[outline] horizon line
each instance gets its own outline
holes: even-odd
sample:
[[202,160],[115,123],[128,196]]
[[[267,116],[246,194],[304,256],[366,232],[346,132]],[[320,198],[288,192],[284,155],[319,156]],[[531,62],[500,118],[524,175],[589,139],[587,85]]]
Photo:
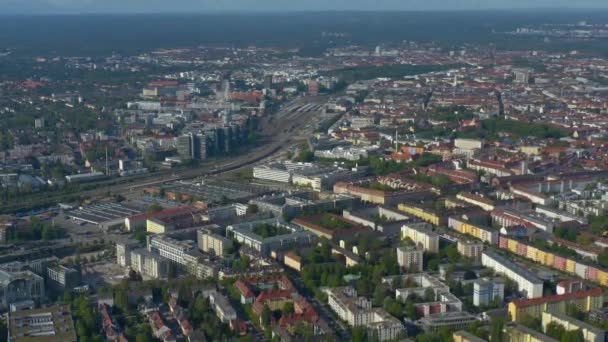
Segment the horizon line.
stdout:
[[143,15],[216,15],[237,14],[241,15],[278,14],[307,14],[330,13],[412,13],[429,12],[433,13],[476,12],[495,12],[499,11],[520,12],[526,12],[549,11],[555,12],[568,11],[587,12],[594,11],[603,11],[608,12],[608,4],[603,7],[535,7],[530,8],[514,7],[478,8],[429,9],[340,9],[278,10],[206,10],[184,11],[127,11],[123,12],[111,11],[88,12],[72,11],[57,11],[25,13],[16,11],[17,12],[0,13],[0,17],[21,16],[92,16],[115,15],[120,16]]

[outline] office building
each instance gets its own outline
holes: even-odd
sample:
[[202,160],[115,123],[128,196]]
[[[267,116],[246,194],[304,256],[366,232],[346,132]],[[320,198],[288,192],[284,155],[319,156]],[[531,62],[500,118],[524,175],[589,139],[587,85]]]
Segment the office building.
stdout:
[[144,248],[132,250],[131,253],[131,268],[145,277],[154,278],[152,279],[167,278],[169,275],[169,261],[166,259],[159,256],[161,255],[154,254]]
[[123,267],[131,266],[131,251],[139,247],[139,243],[135,241],[130,241],[126,242],[116,242],[116,252],[117,264]]
[[433,332],[438,330],[442,328],[446,328],[450,330],[454,330],[465,329],[477,320],[475,316],[469,313],[464,311],[458,312],[449,312],[445,313],[433,314],[420,318],[420,323],[426,332]]
[[58,264],[51,266],[47,267],[47,277],[48,283],[50,287],[56,290],[70,290],[80,285],[81,279],[81,275],[79,270]]

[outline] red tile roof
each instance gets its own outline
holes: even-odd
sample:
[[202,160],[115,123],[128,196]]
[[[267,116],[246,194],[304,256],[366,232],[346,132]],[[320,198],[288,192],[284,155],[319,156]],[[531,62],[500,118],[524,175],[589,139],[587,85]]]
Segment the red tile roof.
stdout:
[[579,291],[565,294],[561,295],[557,295],[521,300],[516,300],[511,302],[518,307],[524,307],[536,305],[540,305],[545,303],[549,303],[562,301],[576,299],[580,299],[591,296],[599,296],[603,295],[603,291],[600,287],[584,291]]

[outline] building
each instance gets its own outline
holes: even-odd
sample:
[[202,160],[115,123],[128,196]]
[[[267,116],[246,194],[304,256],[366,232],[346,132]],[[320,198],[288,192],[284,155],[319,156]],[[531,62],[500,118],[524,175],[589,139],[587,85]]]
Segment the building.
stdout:
[[[226,229],[227,236],[231,236],[238,242],[257,251],[263,255],[269,255],[271,250],[288,249],[295,246],[302,246],[311,244],[315,239],[315,235],[296,226],[285,222],[279,219],[268,219],[249,222],[245,222],[228,226]],[[264,228],[270,234],[257,234]]]
[[11,303],[20,302],[26,300],[32,300],[38,303],[45,301],[45,288],[44,279],[40,276],[28,270],[15,272],[8,272],[0,269],[0,308],[4,309],[8,309]]
[[139,243],[135,241],[130,241],[126,242],[116,242],[116,252],[117,264],[123,267],[127,267],[131,265],[131,251],[139,247]]
[[402,203],[398,205],[398,210],[418,218],[424,221],[432,224],[436,226],[442,226],[446,223],[446,219],[443,214],[436,211],[432,209],[419,206],[414,204],[408,203]]
[[363,326],[367,327],[369,336],[377,336],[380,341],[393,340],[398,338],[404,331],[403,325],[394,317],[390,315],[381,308],[372,308],[371,301],[363,297],[357,297],[357,291],[352,287],[349,286],[345,287],[332,288],[324,290],[328,297],[328,306],[337,314],[339,318],[347,322],[350,326],[355,327]]
[[486,342],[486,340],[480,338],[472,334],[462,330],[453,333],[452,338],[453,338],[453,342]]
[[521,322],[527,315],[541,320],[543,312],[548,311],[565,314],[566,310],[569,305],[574,305],[583,312],[586,312],[603,307],[604,294],[602,288],[595,288],[589,290],[576,292],[562,295],[558,295],[522,300],[516,300],[509,303],[508,309],[511,320],[517,323]]
[[483,306],[487,306],[495,302],[503,303],[504,298],[504,288],[505,286],[503,281],[498,279],[494,279],[490,280],[486,279],[479,279],[474,281],[473,286],[473,304],[478,307]]
[[8,313],[8,341],[13,342],[76,342],[77,338],[70,309],[68,305],[58,305],[50,307],[38,309],[16,311]]
[[478,319],[473,315],[469,313],[464,311],[458,312],[449,312],[445,313],[433,314],[420,318],[420,323],[426,332],[431,332],[436,331],[442,328],[446,328],[450,330],[454,330],[465,329],[474,322]]
[[169,262],[167,259],[163,258],[156,254],[154,254],[144,248],[132,250],[131,253],[131,267],[134,271],[138,272],[143,276],[155,279],[163,278],[167,278],[169,274]]
[[209,302],[213,307],[216,314],[222,323],[229,323],[237,319],[237,315],[236,311],[232,306],[227,298],[222,294],[214,290],[209,293]]
[[457,249],[460,254],[464,257],[472,259],[476,261],[481,261],[482,253],[484,249],[484,246],[482,242],[476,242],[469,240],[459,240],[457,243]]
[[309,80],[307,85],[308,87],[308,95],[311,96],[317,96],[319,93],[319,83],[315,80]]
[[432,226],[427,223],[409,223],[401,227],[401,238],[404,239],[408,238],[412,240],[416,246],[421,247],[425,251],[433,253],[439,253],[439,235],[432,231]]
[[543,281],[539,279],[536,275],[529,270],[515,263],[494,251],[489,250],[482,253],[482,266],[493,269],[496,273],[501,274],[514,281],[517,285],[520,292],[524,293],[527,298],[538,298],[543,296]]
[[228,253],[229,253],[233,246],[233,242],[229,239],[220,235],[214,234],[209,231],[204,229],[197,230],[197,242],[198,248],[202,251],[206,253],[212,253],[218,256],[223,256]]
[[527,85],[530,83],[530,79],[532,70],[531,69],[523,68],[517,68],[512,70],[515,76],[515,82],[518,83],[522,84]]
[[542,321],[543,331],[547,332],[547,326],[551,323],[557,323],[564,327],[566,331],[576,330],[580,329],[586,342],[604,342],[606,337],[606,331],[596,327],[588,323],[578,320],[556,311],[546,311],[542,313]]
[[47,275],[48,285],[52,288],[58,290],[70,290],[80,285],[81,279],[81,275],[79,270],[58,264],[51,266],[47,267]]
[[490,211],[496,208],[496,203],[492,200],[482,196],[466,192],[463,192],[456,195],[457,199],[461,200],[468,203],[479,207],[486,211]]
[[198,134],[190,133],[178,137],[177,142],[177,149],[178,153],[182,159],[187,160],[205,160],[208,155],[208,146],[207,137],[202,134]]
[[522,325],[518,324],[508,324],[505,328],[506,336],[510,342],[559,342],[559,341],[546,335]]
[[471,222],[466,214],[458,217],[456,216],[450,216],[448,219],[448,227],[452,229],[461,234],[470,235],[484,242],[494,245],[498,244],[499,235],[499,231],[491,227]]
[[417,317],[425,317],[433,314],[462,311],[462,303],[455,295],[451,294],[448,286],[432,275],[425,273],[418,273],[414,274],[409,274],[398,276],[391,276],[382,278],[382,283],[387,284],[395,290],[395,298],[403,302],[407,302],[410,296],[415,295],[420,298],[425,298],[420,302],[414,303],[414,305]]
[[186,206],[182,207],[174,208],[158,211],[159,212],[144,213],[130,216],[125,219],[125,226],[128,231],[132,232],[146,229],[147,225],[147,221],[150,219],[169,220],[174,217],[183,217],[188,214],[192,219],[193,213],[193,209],[189,207]]
[[397,247],[397,260],[400,267],[408,271],[415,272],[423,272],[423,258],[424,250],[421,248],[413,246],[409,246],[405,247],[401,246],[402,247]]

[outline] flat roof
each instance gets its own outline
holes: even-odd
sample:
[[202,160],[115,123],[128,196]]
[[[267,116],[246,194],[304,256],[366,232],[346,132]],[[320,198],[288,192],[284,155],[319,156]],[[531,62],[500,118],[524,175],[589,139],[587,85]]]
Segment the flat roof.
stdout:
[[9,323],[8,325],[10,340],[14,342],[74,342],[77,340],[71,313],[68,305],[57,305],[52,307],[29,310],[23,310],[9,313]]
[[94,224],[100,224],[106,222],[122,219],[124,220],[127,217],[140,214],[140,210],[128,207],[118,203],[99,203],[68,212],[67,216],[73,219]]

